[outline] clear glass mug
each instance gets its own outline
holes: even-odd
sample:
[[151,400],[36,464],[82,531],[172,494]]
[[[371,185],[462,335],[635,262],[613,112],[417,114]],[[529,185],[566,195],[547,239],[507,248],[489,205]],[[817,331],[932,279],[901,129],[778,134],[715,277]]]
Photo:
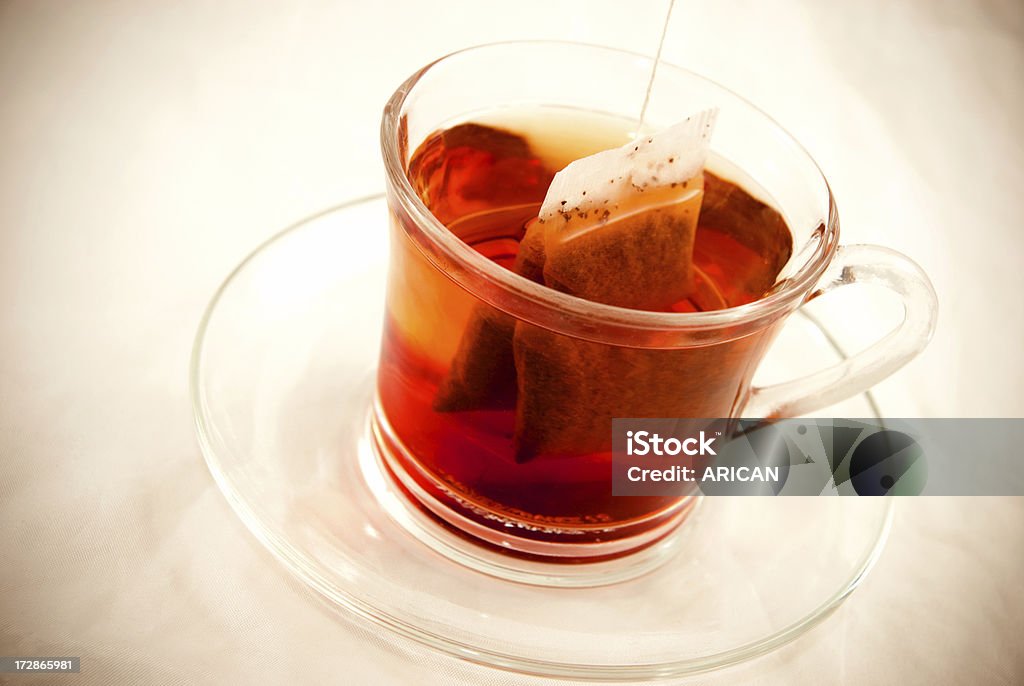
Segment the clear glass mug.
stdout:
[[[720,110],[711,145],[714,158],[740,170],[762,190],[785,217],[793,235],[793,255],[767,296],[743,306],[700,313],[666,313],[631,310],[586,301],[546,288],[492,262],[455,236],[431,214],[405,175],[411,155],[429,134],[498,108],[556,106],[635,118],[650,74],[651,58],[609,48],[562,42],[511,42],[466,49],[427,65],[402,84],[385,107],[381,132],[390,215],[391,247],[386,314],[373,423],[376,451],[409,503],[463,537],[527,559],[574,562],[614,558],[651,545],[671,532],[690,511],[694,496],[682,491],[675,497],[611,497],[610,452],[598,449],[518,463],[511,453],[509,413],[437,411],[432,402],[467,330],[482,314],[515,328],[517,338],[532,339],[553,368],[563,370],[553,382],[573,413],[549,419],[562,432],[570,422],[577,436],[600,433],[610,439],[612,417],[650,417],[643,394],[629,393],[630,386],[671,382],[680,400],[672,417],[798,416],[861,393],[905,364],[928,343],[936,321],[937,301],[928,278],[911,259],[881,246],[840,246],[838,211],[826,180],[807,152],[770,118],[729,90],[684,69],[663,63],[646,116],[654,131],[710,106]],[[903,301],[905,317],[893,331],[857,355],[808,376],[768,387],[752,387],[753,374],[784,320],[803,304],[840,286],[870,282],[890,289]],[[623,369],[597,389],[606,400],[597,402],[586,369],[617,364]],[[510,355],[500,340],[494,356]]]

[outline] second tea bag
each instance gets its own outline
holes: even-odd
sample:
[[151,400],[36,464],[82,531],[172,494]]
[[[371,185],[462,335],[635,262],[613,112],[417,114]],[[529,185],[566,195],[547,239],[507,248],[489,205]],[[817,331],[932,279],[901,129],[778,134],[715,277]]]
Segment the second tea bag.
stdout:
[[[434,399],[433,409],[442,412],[493,409],[502,405],[506,396],[512,393],[516,386],[512,344],[516,319],[484,303],[480,303],[474,309],[455,355]],[[535,219],[528,223],[513,266],[513,272],[538,283],[543,280],[544,244],[543,226]]]
[[[594,302],[634,309],[666,311],[689,296],[694,286],[692,255],[703,192],[703,168],[716,112],[709,109],[659,133],[637,139],[628,145],[577,160],[554,176],[538,218],[544,230],[544,283],[551,288]],[[678,383],[672,383],[683,371],[665,351],[634,349],[587,342],[518,322],[514,334],[514,353],[518,390],[515,441],[516,459],[522,461],[542,453],[583,453],[607,449],[613,417],[680,416],[686,405]]]

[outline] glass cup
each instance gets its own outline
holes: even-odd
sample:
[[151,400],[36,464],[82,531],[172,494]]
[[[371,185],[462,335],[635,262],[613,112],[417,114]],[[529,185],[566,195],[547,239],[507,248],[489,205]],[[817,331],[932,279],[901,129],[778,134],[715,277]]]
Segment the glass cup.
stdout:
[[[739,170],[770,198],[793,232],[793,255],[768,295],[747,305],[700,313],[663,313],[625,309],[582,300],[534,283],[487,259],[454,235],[431,214],[405,175],[411,153],[433,132],[500,108],[560,107],[636,118],[652,66],[650,58],[609,48],[562,42],[514,42],[481,46],[451,54],[421,69],[400,86],[385,107],[381,132],[390,214],[391,248],[385,326],[372,424],[376,453],[411,508],[430,517],[463,540],[526,559],[557,562],[603,561],[646,548],[666,537],[691,511],[695,496],[683,490],[671,497],[612,497],[610,444],[612,417],[652,417],[651,395],[634,389],[672,387],[678,417],[798,416],[859,394],[909,361],[929,342],[938,305],[928,278],[909,258],[886,248],[866,245],[839,246],[839,214],[825,177],[804,149],[768,116],[725,88],[681,68],[663,63],[646,117],[651,129],[663,128],[703,108],[720,110],[711,143],[713,157]],[[571,436],[581,450],[560,445],[555,454],[517,463],[511,444],[510,411],[453,412],[435,410],[433,400],[468,328],[484,318],[545,358],[553,391],[573,411],[545,418],[557,436]],[[801,378],[763,388],[751,385],[757,367],[786,318],[806,302],[837,288],[856,283],[877,283],[896,293],[905,307],[902,323],[872,346],[836,365]],[[493,354],[511,366],[511,350],[500,337]],[[592,370],[608,371],[595,386]]]

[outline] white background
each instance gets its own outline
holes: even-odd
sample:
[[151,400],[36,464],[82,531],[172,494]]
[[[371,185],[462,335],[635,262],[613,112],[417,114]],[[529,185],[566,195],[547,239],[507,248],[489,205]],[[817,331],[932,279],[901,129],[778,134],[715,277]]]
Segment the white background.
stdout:
[[[333,617],[291,582],[234,518],[204,468],[193,435],[186,387],[189,346],[202,309],[221,279],[255,244],[302,216],[384,186],[377,141],[380,110],[395,86],[427,60],[472,44],[512,38],[569,38],[653,53],[665,7],[664,1],[370,2],[115,1],[28,0],[0,5],[0,654],[82,655],[83,673],[60,683],[161,682],[517,683],[515,679],[404,648]],[[941,304],[939,329],[928,351],[878,389],[890,416],[1021,416],[1024,412],[1022,263],[1024,259],[1024,7],[1018,2],[679,1],[663,57],[720,81],[755,102],[803,142],[829,177],[841,209],[843,242],[879,242],[910,254],[932,276]],[[890,547],[861,591],[825,625],[778,655],[694,683],[1024,683],[1023,507],[1018,499],[959,499],[902,502]],[[853,328],[866,317],[851,309]]]

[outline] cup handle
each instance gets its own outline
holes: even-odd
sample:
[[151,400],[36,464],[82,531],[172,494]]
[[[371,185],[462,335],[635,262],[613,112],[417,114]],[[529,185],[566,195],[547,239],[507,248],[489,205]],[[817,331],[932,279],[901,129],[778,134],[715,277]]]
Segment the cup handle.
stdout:
[[937,315],[937,299],[930,280],[917,264],[903,254],[887,248],[871,245],[841,246],[814,290],[804,299],[804,304],[835,289],[848,285],[870,283],[883,286],[900,296],[904,309],[903,321],[883,337],[862,351],[833,366],[794,380],[752,389],[749,399],[742,412],[743,416],[764,418],[800,416],[834,404],[865,391],[906,364],[926,346],[934,331]]

